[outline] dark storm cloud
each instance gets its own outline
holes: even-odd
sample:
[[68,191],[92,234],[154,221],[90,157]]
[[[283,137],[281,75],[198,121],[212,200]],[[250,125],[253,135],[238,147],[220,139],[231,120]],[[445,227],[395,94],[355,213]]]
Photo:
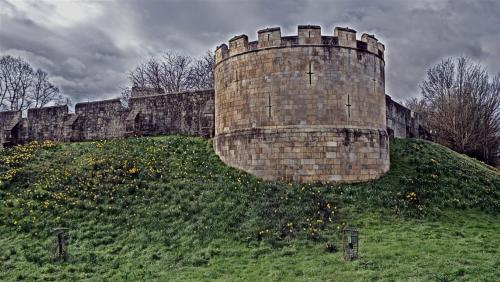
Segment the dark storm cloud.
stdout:
[[[499,71],[500,54],[497,50],[500,45],[500,5],[498,1],[432,1],[428,0],[416,1],[389,0],[385,1],[358,0],[350,1],[246,1],[242,0],[212,1],[127,1],[87,2],[93,5],[62,11],[70,13],[67,18],[58,20],[61,14],[53,13],[61,2],[51,1],[0,0],[0,53],[10,53],[26,57],[36,65],[48,70],[54,78],[75,101],[116,96],[120,86],[126,85],[126,72],[143,59],[168,49],[195,56],[224,42],[235,35],[244,33],[254,40],[258,29],[271,26],[281,26],[285,35],[296,34],[297,24],[320,24],[323,28],[323,34],[333,34],[334,26],[348,26],[358,30],[358,36],[365,32],[375,34],[386,46],[386,80],[387,92],[399,100],[418,95],[418,84],[425,77],[425,70],[446,56],[466,55],[486,65],[492,74]],[[73,16],[80,19],[73,21]]]
[[[117,95],[119,85],[123,83],[123,67],[130,58],[119,48],[115,44],[112,39],[96,23],[83,23],[77,26],[71,26],[55,28],[50,28],[34,21],[28,17],[29,15],[18,10],[15,6],[16,2],[11,2],[9,6],[11,11],[1,15],[0,22],[0,52],[24,57],[37,67],[47,70],[51,75],[55,83],[63,88],[63,92],[76,101],[99,98],[103,96]],[[34,3],[36,10],[47,11],[51,9],[50,4]],[[0,8],[2,4],[7,2],[0,2]]]

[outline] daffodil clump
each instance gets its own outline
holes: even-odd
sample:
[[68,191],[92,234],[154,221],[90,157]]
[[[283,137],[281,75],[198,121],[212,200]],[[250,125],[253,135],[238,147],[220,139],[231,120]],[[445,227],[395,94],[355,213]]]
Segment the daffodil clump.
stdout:
[[391,171],[378,182],[345,187],[343,192],[347,199],[356,199],[359,205],[370,207],[386,208],[400,214],[411,217],[421,217],[439,215],[447,208],[462,209],[478,209],[492,213],[500,213],[500,175],[499,170],[464,155],[456,153],[445,147],[422,140],[394,140],[391,144]]
[[[336,273],[342,266],[324,267],[325,262],[341,262],[339,254],[324,253],[325,244],[341,248],[340,231],[345,225],[360,227],[362,255],[368,255],[366,248],[372,243],[372,258],[401,258],[393,254],[380,256],[379,242],[386,236],[368,221],[358,216],[367,213],[376,217],[397,215],[400,221],[422,220],[440,214],[448,209],[491,213],[495,215],[500,211],[500,179],[498,171],[429,142],[410,140],[391,141],[391,171],[379,180],[365,183],[344,185],[284,183],[263,181],[243,172],[224,165],[215,154],[210,139],[175,136],[166,136],[61,144],[38,142],[0,150],[0,280],[80,280],[85,279],[120,280],[168,280],[179,268],[190,274],[193,267],[203,272],[213,264],[232,261],[236,258],[249,266],[263,254],[270,260],[286,257],[298,261],[293,255],[304,250],[308,252],[300,261],[316,266],[323,271],[330,268]],[[53,261],[54,228],[69,228],[69,262]],[[351,264],[354,268],[373,267],[372,263]],[[396,232],[391,221],[387,232]],[[326,280],[336,276],[332,274],[316,280]],[[389,261],[387,269],[393,269],[394,261]],[[195,280],[204,280],[207,276],[197,276]],[[155,275],[163,270],[162,276]]]
[[[164,232],[171,232],[180,221],[190,227],[181,231],[204,240],[231,233],[238,238],[252,238],[256,240],[280,240],[298,238],[321,240],[333,236],[341,223],[336,194],[327,192],[332,189],[324,185],[281,184],[262,181],[242,172],[226,167],[213,152],[210,144],[204,139],[171,136],[162,138],[139,138],[58,145],[48,142],[34,143],[9,149],[2,157],[7,168],[1,176],[7,182],[5,188],[5,222],[21,230],[28,231],[47,232],[48,226],[73,225],[83,217],[133,228],[143,228],[150,225],[160,228]],[[145,216],[151,213],[158,214],[152,218]]]
[[14,179],[19,170],[18,168],[33,157],[33,154],[40,150],[44,150],[53,148],[58,145],[55,142],[47,140],[42,142],[36,141],[31,142],[25,145],[21,145],[15,146],[11,148],[4,148],[2,154],[0,154],[0,181],[10,181]]

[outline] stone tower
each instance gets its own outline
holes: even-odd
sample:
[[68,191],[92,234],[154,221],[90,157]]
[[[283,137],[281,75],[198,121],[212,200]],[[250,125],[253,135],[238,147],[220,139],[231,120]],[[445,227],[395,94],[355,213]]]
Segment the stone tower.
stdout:
[[259,30],[257,41],[249,42],[246,35],[236,36],[229,41],[229,47],[224,43],[216,49],[215,84],[215,130],[214,147],[223,162],[267,180],[310,182],[349,182],[364,181],[378,178],[389,170],[388,139],[386,129],[385,82],[384,71],[384,46],[373,35],[363,34],[360,41],[356,39],[356,31],[348,28],[335,28],[333,36],[322,36],[320,26],[298,26],[298,36],[282,36],[279,27]]

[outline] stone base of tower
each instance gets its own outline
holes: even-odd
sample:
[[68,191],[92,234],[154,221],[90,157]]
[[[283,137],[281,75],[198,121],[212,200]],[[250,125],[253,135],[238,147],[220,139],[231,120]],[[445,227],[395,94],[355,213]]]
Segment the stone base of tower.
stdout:
[[266,180],[309,182],[358,182],[376,179],[389,170],[388,137],[385,130],[362,129],[354,128],[310,127],[305,128],[295,127],[273,127],[271,128],[256,128],[228,133],[218,134],[214,139],[214,146],[216,152],[224,163],[252,174]]

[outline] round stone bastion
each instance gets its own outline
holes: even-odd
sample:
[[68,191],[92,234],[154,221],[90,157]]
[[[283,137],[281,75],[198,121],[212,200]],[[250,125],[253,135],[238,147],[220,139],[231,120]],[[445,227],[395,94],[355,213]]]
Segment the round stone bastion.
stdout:
[[390,164],[388,152],[388,136],[386,130],[386,116],[384,62],[384,46],[373,35],[363,34],[360,41],[356,39],[356,31],[348,28],[335,28],[333,36],[322,36],[320,26],[298,26],[298,36],[282,36],[280,28],[269,28],[258,31],[258,41],[249,42],[246,35],[236,36],[229,41],[229,48],[225,43],[217,48],[215,54],[215,128],[214,149],[224,163],[264,179],[291,182],[359,182],[378,178],[388,171]]

